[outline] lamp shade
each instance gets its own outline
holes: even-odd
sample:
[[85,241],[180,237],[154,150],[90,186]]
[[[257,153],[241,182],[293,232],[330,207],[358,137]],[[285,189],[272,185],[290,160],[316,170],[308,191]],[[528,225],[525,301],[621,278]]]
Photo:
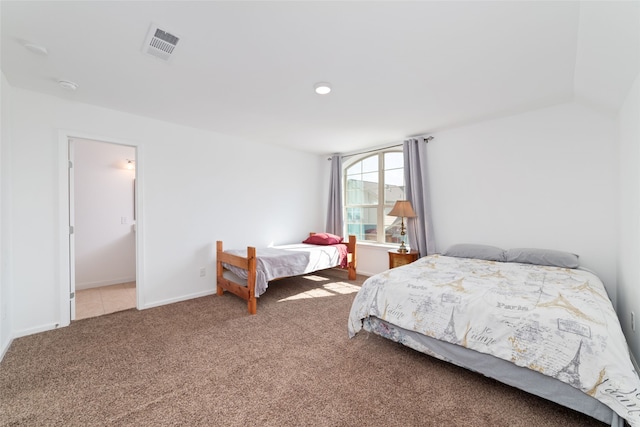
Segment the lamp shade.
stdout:
[[417,216],[414,211],[411,204],[409,200],[397,200],[392,210],[388,214],[389,216],[404,217],[415,217]]

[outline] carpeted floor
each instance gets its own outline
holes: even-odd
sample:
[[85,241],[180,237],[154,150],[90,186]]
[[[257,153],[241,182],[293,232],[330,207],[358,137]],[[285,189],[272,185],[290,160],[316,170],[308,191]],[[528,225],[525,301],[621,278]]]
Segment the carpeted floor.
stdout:
[[0,424],[4,426],[164,426],[169,425],[216,426],[603,426],[590,418],[466,370],[432,358],[373,335],[362,333],[350,340],[347,336],[347,316],[360,281],[346,282],[344,272],[329,270],[315,274],[315,280],[299,277],[273,282],[258,302],[258,315],[248,316],[245,302],[230,294],[206,297],[143,311],[131,310],[74,322],[70,327],[16,339],[0,365]]

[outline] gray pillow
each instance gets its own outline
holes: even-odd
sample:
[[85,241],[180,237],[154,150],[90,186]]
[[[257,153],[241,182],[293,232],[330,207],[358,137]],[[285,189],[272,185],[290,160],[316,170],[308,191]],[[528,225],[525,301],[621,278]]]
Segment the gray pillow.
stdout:
[[506,251],[506,261],[532,264],[568,268],[575,268],[579,267],[578,255],[566,252],[554,250],[527,248],[516,248]]
[[445,256],[465,258],[470,258],[493,261],[498,261],[502,262],[506,261],[505,251],[499,247],[477,244],[455,244],[446,249],[442,254]]

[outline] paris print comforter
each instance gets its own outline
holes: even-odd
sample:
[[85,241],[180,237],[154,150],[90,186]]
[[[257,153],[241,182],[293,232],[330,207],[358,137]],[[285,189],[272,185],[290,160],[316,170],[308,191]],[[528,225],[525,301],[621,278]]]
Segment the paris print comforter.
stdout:
[[628,347],[615,312],[600,279],[592,273],[584,270],[431,255],[420,259],[412,264],[390,270],[371,277],[364,283],[351,308],[348,329],[351,337],[361,330],[363,319],[373,316],[400,327],[503,359],[565,382],[604,403],[635,427],[640,427],[640,381],[629,356]]

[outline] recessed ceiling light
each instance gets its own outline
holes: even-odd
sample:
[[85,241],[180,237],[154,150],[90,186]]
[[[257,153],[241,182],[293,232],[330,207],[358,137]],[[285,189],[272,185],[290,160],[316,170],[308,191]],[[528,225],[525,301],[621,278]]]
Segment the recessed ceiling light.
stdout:
[[67,90],[74,91],[78,88],[78,85],[75,83],[70,81],[64,80],[59,80],[58,83],[61,87]]
[[34,53],[45,56],[48,55],[48,50],[43,46],[32,43],[25,42],[23,45],[26,49],[33,53]]
[[319,82],[314,85],[314,88],[316,93],[321,95],[325,95],[331,92],[331,87],[329,83],[325,82]]

